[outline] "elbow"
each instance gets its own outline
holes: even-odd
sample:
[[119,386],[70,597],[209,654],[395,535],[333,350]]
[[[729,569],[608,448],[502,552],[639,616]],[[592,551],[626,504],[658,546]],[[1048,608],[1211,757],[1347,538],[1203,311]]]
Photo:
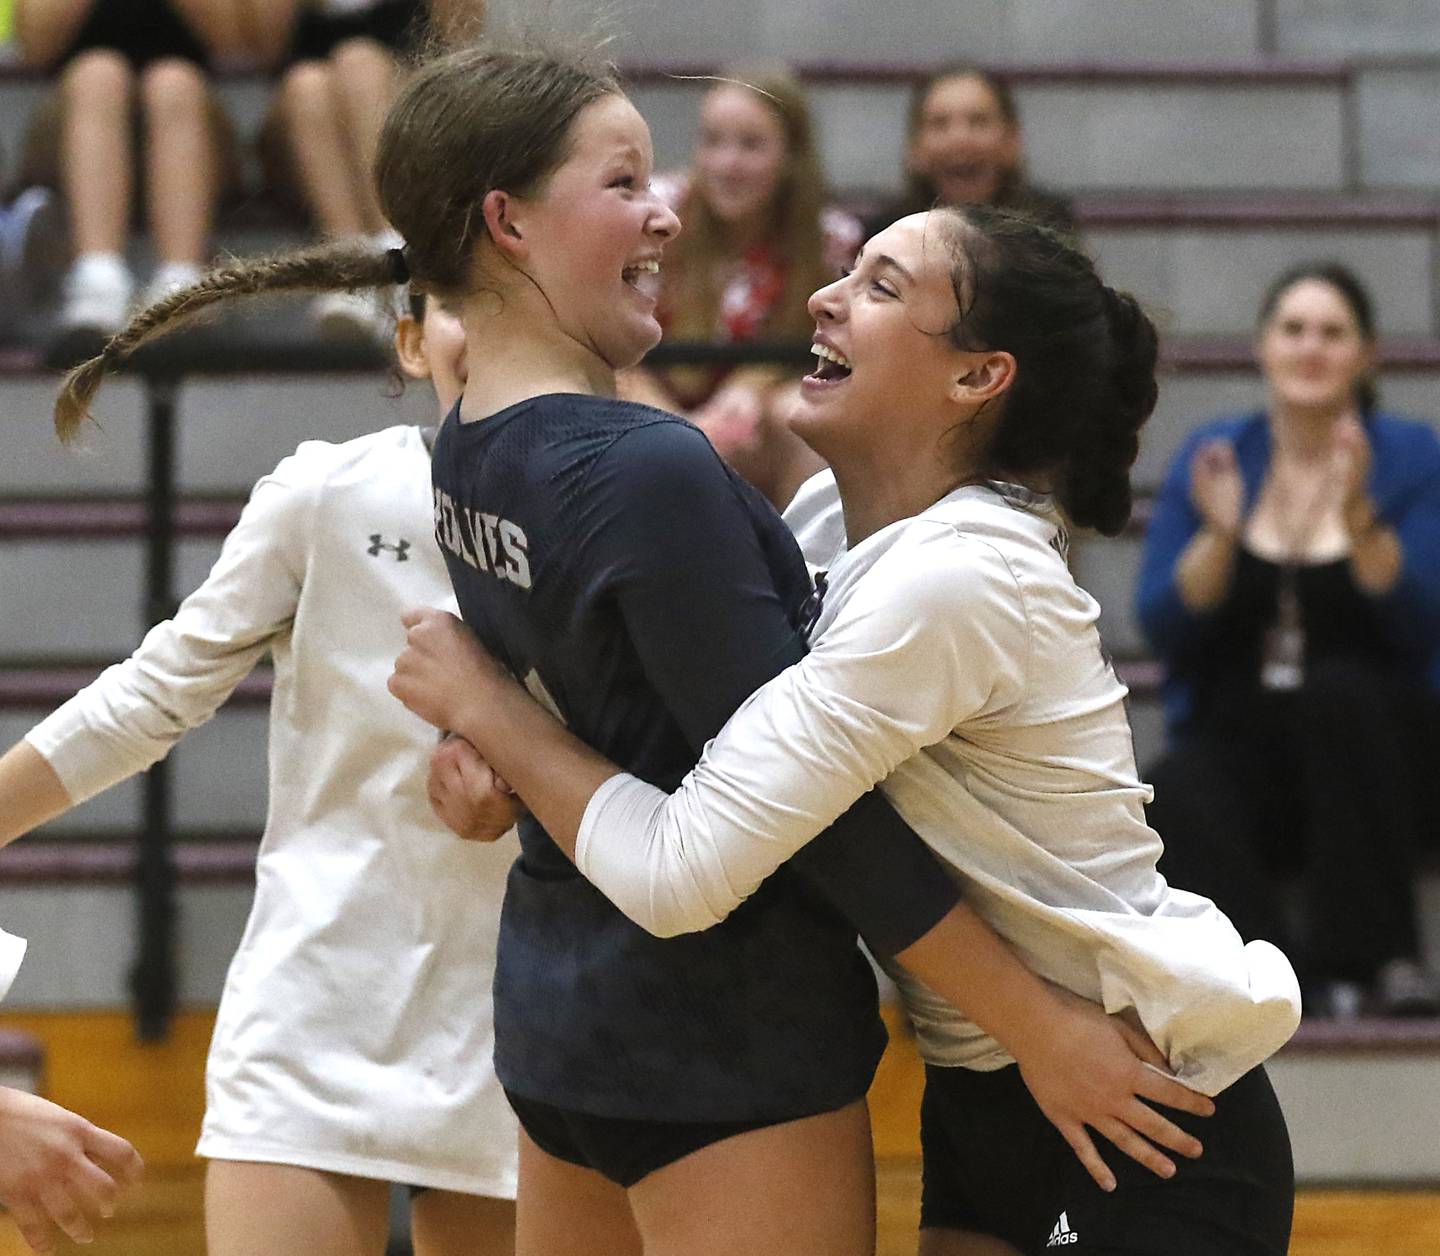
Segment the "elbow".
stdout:
[[724,921],[734,908],[715,910],[700,898],[684,899],[667,894],[658,899],[652,898],[643,913],[625,912],[632,921],[651,935],[661,939],[670,939],[704,931]]
[[706,926],[702,924],[697,924],[679,916],[665,916],[652,919],[636,921],[646,932],[659,939],[667,940],[702,931]]
[[692,877],[671,871],[666,874],[644,878],[617,894],[612,894],[601,884],[601,889],[631,922],[654,937],[668,939],[704,931],[722,922],[744,900],[737,896],[727,896],[719,903],[712,902]]

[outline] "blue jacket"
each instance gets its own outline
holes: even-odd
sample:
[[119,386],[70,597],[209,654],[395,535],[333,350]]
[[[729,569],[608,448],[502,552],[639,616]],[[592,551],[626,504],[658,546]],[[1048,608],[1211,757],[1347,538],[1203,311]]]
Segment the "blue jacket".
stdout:
[[[1440,436],[1429,424],[1376,412],[1365,421],[1372,448],[1370,490],[1380,518],[1397,531],[1403,551],[1403,567],[1395,589],[1375,602],[1386,628],[1427,675],[1432,689],[1440,693]],[[1164,695],[1171,734],[1182,729],[1191,712],[1192,695],[1183,669],[1174,666],[1175,658],[1204,630],[1207,616],[1193,614],[1182,604],[1174,574],[1179,557],[1202,523],[1190,497],[1191,464],[1200,447],[1219,437],[1231,442],[1245,483],[1247,512],[1254,505],[1271,458],[1270,424],[1263,412],[1208,422],[1190,435],[1170,467],[1147,532],[1137,590],[1137,616],[1153,649],[1168,665]]]

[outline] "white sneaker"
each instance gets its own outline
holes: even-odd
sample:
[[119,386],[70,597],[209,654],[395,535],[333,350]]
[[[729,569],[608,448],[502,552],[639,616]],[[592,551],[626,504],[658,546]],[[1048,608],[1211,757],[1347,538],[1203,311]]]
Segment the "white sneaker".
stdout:
[[137,309],[144,309],[164,299],[180,289],[191,285],[202,277],[203,271],[197,264],[183,262],[162,262],[156,269],[145,286],[137,303]]
[[390,320],[373,293],[337,291],[319,295],[310,303],[309,318],[322,336],[328,339],[385,343],[391,331]]
[[128,268],[118,255],[93,253],[77,257],[64,278],[61,310],[58,317],[58,325],[63,332],[87,331],[107,336],[112,335],[127,323],[135,283]]

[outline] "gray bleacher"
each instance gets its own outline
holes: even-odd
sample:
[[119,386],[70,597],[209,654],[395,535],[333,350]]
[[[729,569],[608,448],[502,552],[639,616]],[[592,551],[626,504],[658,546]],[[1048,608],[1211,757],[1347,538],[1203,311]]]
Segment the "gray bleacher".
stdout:
[[[621,1],[617,55],[636,69],[634,96],[652,124],[661,166],[684,164],[704,84],[666,78],[659,66],[704,73],[730,60],[782,56],[810,68],[824,157],[835,187],[871,196],[896,184],[909,68],[961,57],[1013,67],[1035,179],[1077,194],[1082,228],[1108,277],[1144,298],[1164,326],[1171,361],[1135,474],[1141,492],[1154,490],[1173,451],[1198,418],[1258,405],[1262,394],[1246,353],[1258,294],[1270,276],[1296,259],[1329,254],[1351,263],[1375,288],[1389,360],[1380,384],[1390,407],[1432,419],[1440,415],[1437,295],[1440,164],[1440,3],[1424,0],[1014,0],[922,0],[860,5],[845,0]],[[396,401],[378,376],[192,379],[181,389],[180,493],[235,498],[305,436],[337,439],[429,412],[423,387]],[[124,529],[105,539],[7,535],[0,526],[0,669],[115,657],[131,649],[142,627],[140,538]],[[57,451],[48,432],[52,379],[0,370],[0,415],[6,442],[0,465],[0,498],[135,497],[143,481],[141,386],[128,378],[106,385],[87,453]],[[193,836],[259,830],[265,811],[264,709],[237,704],[184,743],[174,756],[180,829]],[[88,967],[38,945],[15,987],[14,1001],[58,1007],[121,1000],[133,929],[124,885],[87,886],[85,919]],[[250,893],[244,881],[187,887],[183,920],[183,996],[192,1002],[214,999]],[[1129,604],[1139,539],[1079,543],[1076,573],[1101,602],[1106,640],[1121,660],[1144,656]],[[7,883],[0,862],[0,916],[12,930],[43,939],[63,912],[71,932],[77,887]],[[112,838],[134,830],[140,794],[132,783],[52,826],[57,837]],[[11,153],[41,85],[0,75],[0,145]],[[1131,708],[1141,763],[1158,753],[1163,735],[1154,692],[1138,687]],[[198,583],[219,542],[209,534],[188,536],[180,546],[181,586]],[[264,107],[264,86],[243,80],[222,85],[234,113],[252,131]],[[534,0],[490,0],[501,28],[535,16]],[[0,742],[20,736],[37,711],[0,708]],[[221,242],[244,252],[270,237],[230,231]],[[1440,901],[1433,901],[1426,920],[1435,950]],[[1309,1174],[1334,1176],[1330,1161],[1315,1160]],[[1409,1115],[1440,1121],[1421,1103]]]

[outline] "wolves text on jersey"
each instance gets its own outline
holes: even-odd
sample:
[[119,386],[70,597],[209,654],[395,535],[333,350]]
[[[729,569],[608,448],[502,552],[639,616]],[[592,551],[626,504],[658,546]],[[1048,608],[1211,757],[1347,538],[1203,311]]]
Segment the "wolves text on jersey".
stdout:
[[516,524],[495,515],[470,510],[455,503],[451,497],[439,488],[434,488],[434,517],[436,538],[441,547],[477,570],[490,573],[523,589],[531,588],[527,536]]

